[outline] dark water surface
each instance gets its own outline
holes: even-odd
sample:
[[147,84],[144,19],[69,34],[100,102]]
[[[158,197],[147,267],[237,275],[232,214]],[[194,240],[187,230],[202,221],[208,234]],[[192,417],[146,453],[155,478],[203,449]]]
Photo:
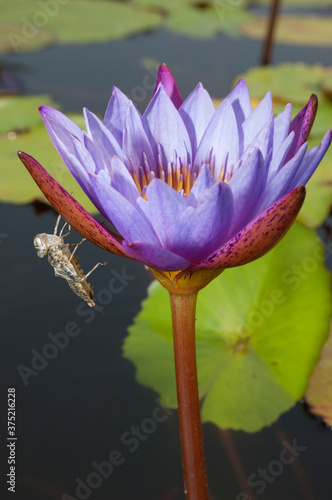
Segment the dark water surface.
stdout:
[[[158,412],[166,417],[151,434],[130,442],[134,428],[140,428],[158,406],[156,393],[135,383],[135,367],[121,356],[121,347],[128,327],[139,310],[152,277],[141,264],[107,254],[87,242],[81,246],[79,256],[86,272],[98,261],[108,261],[108,266],[97,270],[92,277],[95,293],[103,293],[115,272],[129,278],[119,293],[109,294],[104,316],[87,309],[70,290],[64,280],[55,279],[47,261],[38,259],[32,244],[33,237],[40,232],[52,232],[57,218],[51,209],[40,214],[35,205],[25,206],[2,205],[0,215],[0,238],[1,322],[1,436],[1,473],[8,473],[5,444],[7,387],[16,387],[17,419],[16,465],[17,477],[16,494],[9,493],[3,480],[0,498],[22,500],[51,500],[87,498],[94,500],[184,500],[177,418],[176,411],[169,414],[161,407]],[[66,111],[80,111],[84,105],[99,113],[103,113],[113,85],[118,85],[143,110],[151,91],[152,77],[138,63],[143,56],[166,62],[173,69],[183,95],[187,95],[200,80],[213,96],[225,96],[235,75],[258,63],[261,48],[258,42],[229,39],[221,35],[212,41],[196,41],[177,37],[162,31],[120,42],[87,46],[69,46],[9,57],[9,61],[23,64],[28,71],[21,75],[28,93],[51,93]],[[331,496],[332,431],[308,416],[299,404],[270,427],[254,434],[241,432],[221,433],[212,425],[204,425],[208,474],[212,500],[330,500]],[[330,50],[280,47],[274,51],[274,62],[302,60],[309,63],[330,63]],[[115,464],[113,472],[104,465],[104,478],[95,475],[97,464],[108,461],[111,453]],[[75,334],[54,351],[54,335],[65,331]],[[76,479],[86,482],[88,476],[92,488],[75,493]],[[43,362],[40,358],[32,372],[23,371],[32,368],[32,358],[48,352],[49,359]],[[281,465],[280,457],[291,457],[290,445],[296,448],[293,463]],[[241,495],[250,476],[253,493]],[[71,241],[79,241],[81,236],[73,234]]]

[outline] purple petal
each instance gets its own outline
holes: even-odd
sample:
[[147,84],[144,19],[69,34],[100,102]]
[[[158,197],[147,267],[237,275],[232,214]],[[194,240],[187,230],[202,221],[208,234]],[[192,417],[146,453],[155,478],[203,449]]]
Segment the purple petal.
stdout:
[[[100,205],[95,197],[91,188],[88,173],[94,173],[96,167],[93,158],[85,147],[76,136],[70,134],[66,129],[64,131],[61,124],[57,122],[53,123],[53,119],[49,119],[49,125],[52,126],[54,131],[52,139],[60,156],[79,185],[99,210],[103,213]],[[62,142],[62,138],[67,143]]]
[[197,206],[197,201],[199,197],[205,190],[209,188],[216,183],[213,176],[207,166],[203,165],[200,170],[198,177],[188,196],[188,203],[193,206]]
[[159,84],[162,84],[167,94],[177,109],[182,105],[182,99],[178,87],[172,74],[165,64],[159,66],[157,79],[155,88],[153,93],[153,97],[158,89]]
[[150,222],[162,246],[172,250],[175,238],[178,231],[178,226],[177,221],[181,213],[187,208],[188,204],[187,200],[178,192],[166,183],[159,179],[154,179],[147,187],[146,195],[147,201],[142,198],[137,199],[137,204]]
[[243,157],[245,157],[253,152],[257,147],[261,152],[264,159],[267,159],[270,152],[272,152],[273,140],[273,118],[272,115],[270,119],[247,146],[243,153]]
[[252,219],[254,210],[260,195],[265,185],[266,179],[266,171],[263,158],[261,153],[257,148],[242,164],[233,175],[228,184],[231,187],[234,199],[234,203],[235,211],[230,232],[233,235],[243,227]]
[[83,132],[79,126],[78,126],[71,120],[59,111],[51,107],[47,106],[40,106],[39,111],[41,116],[52,141],[56,146],[55,142],[56,142],[58,138],[58,134],[68,149],[70,149],[71,144],[69,138],[70,134],[76,136],[79,140],[83,141]]
[[279,149],[288,136],[290,132],[289,128],[290,124],[292,108],[291,104],[287,104],[284,111],[280,113],[274,120],[273,135],[273,154],[275,154]]
[[132,177],[125,166],[120,159],[114,156],[111,162],[111,170],[108,174],[108,179],[111,186],[128,200],[131,204],[135,205],[137,200],[137,199],[141,198],[140,194]]
[[246,83],[243,79],[240,79],[226,98],[232,105],[239,127],[239,130],[242,124],[248,117],[252,111],[252,107],[250,101],[249,89]]
[[175,271],[182,270],[190,266],[190,263],[185,259],[164,248],[154,246],[148,243],[142,242],[135,242],[130,245],[123,241],[123,245],[126,251],[135,259],[143,263],[147,266],[153,269],[157,269],[163,271]]
[[287,155],[290,148],[294,139],[294,132],[291,132],[289,135],[276,152],[273,157],[271,161],[269,166],[268,177],[268,183],[283,166],[285,164]]
[[237,123],[232,105],[226,98],[220,105],[210,121],[208,126],[198,147],[195,159],[195,168],[199,169],[202,164],[209,164],[210,153],[212,147],[212,154],[215,160],[215,179],[218,180],[221,170],[226,164],[231,167],[236,164],[239,158],[239,137]]
[[225,183],[218,182],[202,193],[198,200],[197,208],[190,206],[184,211],[180,215],[177,222],[176,240],[172,249],[176,254],[180,255],[192,263],[192,264],[203,259],[226,241],[233,215],[233,198],[231,188]]
[[60,112],[48,106],[42,106],[39,110],[48,133],[54,145],[58,151],[64,162],[66,162],[67,154],[75,154],[75,152],[71,136],[75,137],[82,142],[84,139],[82,130],[75,123]]
[[95,115],[85,108],[83,110],[87,130],[87,134],[92,141],[94,143],[95,147],[99,149],[105,165],[109,165],[109,160],[112,156],[116,155],[122,158],[123,156],[122,150],[115,138],[102,122]]
[[168,162],[173,162],[175,158],[173,153],[176,152],[182,163],[187,165],[190,161],[191,155],[191,144],[187,130],[178,112],[161,84],[148,106],[143,116],[143,123],[154,152],[156,160],[158,159],[158,145],[161,145],[163,157],[162,159],[164,167],[167,167]]
[[113,87],[112,95],[107,107],[104,118],[104,125],[111,133],[115,137],[121,148],[122,144],[122,140],[124,121],[126,114],[127,109],[131,101],[116,87]]
[[188,131],[191,141],[193,157],[194,156],[203,135],[207,126],[215,112],[215,108],[211,98],[208,93],[203,87],[200,82],[192,93],[188,96],[179,109],[179,113]]
[[304,157],[308,143],[304,143],[294,158],[293,158],[283,166],[267,185],[264,191],[260,197],[259,202],[255,210],[255,216],[257,216],[270,205],[292,190],[292,181]]
[[160,247],[160,243],[150,223],[139,210],[128,201],[124,196],[111,186],[106,183],[102,176],[90,174],[91,182],[95,195],[99,199],[108,218],[128,244],[137,241],[145,241]]
[[129,171],[134,170],[137,174],[139,166],[144,167],[144,155],[150,169],[156,173],[155,158],[149,141],[143,127],[140,114],[132,103],[128,107],[124,125],[123,144],[123,152]]
[[318,100],[316,95],[312,94],[307,104],[295,117],[292,121],[290,125],[289,131],[295,131],[295,140],[288,154],[286,161],[293,157],[302,145],[307,139],[315,119],[316,114],[318,105]]
[[245,151],[248,146],[253,140],[265,125],[270,121],[273,116],[272,109],[272,99],[271,92],[268,92],[265,96],[259,103],[248,117],[243,123],[242,127],[243,133],[243,144],[239,145],[242,146],[239,151]]
[[291,190],[301,184],[306,184],[315,171],[325,154],[331,143],[332,137],[332,130],[328,130],[324,136],[320,144],[307,152],[301,164],[298,169],[294,178],[291,183]]

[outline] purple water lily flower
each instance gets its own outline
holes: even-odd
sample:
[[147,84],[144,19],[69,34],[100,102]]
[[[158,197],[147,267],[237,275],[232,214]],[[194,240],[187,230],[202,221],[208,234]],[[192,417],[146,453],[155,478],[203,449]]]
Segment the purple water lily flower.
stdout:
[[304,109],[291,122],[291,105],[287,104],[284,111],[274,118],[270,91],[253,110],[246,83],[241,79],[216,110],[207,91],[199,84],[183,102],[173,77],[164,64],[159,69],[156,90],[143,116],[119,89],[114,88],[103,122],[88,110],[84,110],[86,132],[59,111],[43,105],[40,112],[52,141],[64,162],[81,187],[107,221],[113,224],[116,231],[92,218],[35,160],[24,153],[19,156],[46,196],[61,215],[84,236],[94,243],[114,253],[133,258],[158,271],[172,271],[225,268],[246,263],[266,253],[285,233],[293,222],[304,200],[306,183],[314,172],[331,143],[331,130],[327,132],[319,145],[308,151],[306,141],[316,114],[317,98],[313,95]]

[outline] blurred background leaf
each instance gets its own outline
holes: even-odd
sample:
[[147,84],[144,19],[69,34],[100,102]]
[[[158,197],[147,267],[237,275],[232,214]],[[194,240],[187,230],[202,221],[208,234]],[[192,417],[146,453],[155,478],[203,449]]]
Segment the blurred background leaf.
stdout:
[[332,331],[322,350],[320,359],[310,378],[306,394],[306,399],[311,408],[311,412],[322,417],[323,421],[332,427]]

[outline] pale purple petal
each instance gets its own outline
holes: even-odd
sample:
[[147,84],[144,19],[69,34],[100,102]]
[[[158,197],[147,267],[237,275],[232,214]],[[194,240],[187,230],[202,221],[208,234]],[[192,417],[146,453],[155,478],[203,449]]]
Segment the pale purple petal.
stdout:
[[193,264],[206,257],[226,241],[229,230],[232,220],[234,209],[232,192],[229,186],[225,183],[219,182],[203,192],[199,198],[197,208],[190,206],[178,217],[177,226],[176,239],[171,250],[188,260]]
[[146,195],[147,201],[142,198],[137,199],[137,204],[150,222],[156,233],[161,244],[166,248],[172,250],[178,229],[177,221],[180,215],[188,207],[188,202],[181,194],[164,182],[159,179],[154,179],[147,187]]
[[107,172],[108,176],[104,178],[108,178],[111,186],[121,194],[131,203],[135,206],[137,199],[141,197],[136,185],[131,175],[126,167],[118,157],[114,156],[111,162],[111,168],[110,172]]
[[140,114],[131,102],[127,109],[126,118],[124,123],[123,146],[123,152],[129,171],[135,170],[137,174],[139,166],[144,167],[144,160],[146,160],[151,170],[156,172],[155,158],[149,141],[143,127]]
[[150,223],[138,209],[120,193],[115,189],[109,185],[101,178],[97,175],[90,175],[91,184],[95,194],[101,202],[108,219],[115,227],[126,241],[130,243],[137,241],[144,241],[160,247],[160,243]]
[[192,93],[188,96],[179,109],[179,113],[188,131],[191,141],[193,157],[194,156],[207,126],[215,112],[216,111],[212,100],[207,91],[203,87],[200,82]]
[[294,132],[291,132],[289,135],[279,148],[275,153],[270,163],[268,173],[268,183],[283,166],[285,164],[287,155],[290,148],[294,139]]
[[272,99],[271,92],[268,92],[265,96],[259,103],[248,117],[242,124],[243,136],[243,143],[240,144],[240,152],[245,151],[248,146],[253,140],[264,126],[269,122],[273,116],[272,109]]
[[294,157],[286,164],[278,172],[271,180],[266,187],[261,196],[254,215],[257,216],[264,210],[283,196],[292,190],[292,182],[306,152],[307,144],[305,142]]
[[290,122],[291,118],[292,108],[291,104],[287,104],[284,111],[282,111],[279,115],[275,117],[274,121],[273,138],[273,155],[278,151],[282,144],[286,139],[290,132],[289,128],[290,126]]
[[301,184],[305,185],[308,181],[315,171],[317,167],[322,160],[325,154],[331,143],[332,137],[332,130],[328,130],[324,136],[320,144],[307,152],[301,164],[298,169],[294,178],[291,183],[291,190]]
[[105,125],[98,119],[98,117],[85,108],[83,110],[87,131],[88,136],[93,142],[96,148],[100,149],[103,160],[105,164],[109,164],[107,157],[111,157],[114,155],[118,155],[121,159],[123,156],[122,150],[119,144],[115,138]]
[[209,162],[211,147],[215,163],[215,179],[218,180],[221,170],[225,166],[227,160],[227,165],[231,166],[236,164],[239,158],[239,138],[236,118],[231,104],[226,98],[220,105],[210,121],[208,126],[198,147],[195,159],[195,169],[199,169],[202,164],[208,164]]
[[240,79],[225,99],[229,100],[232,106],[240,129],[242,124],[248,117],[252,111],[252,107],[250,101],[249,89],[246,83],[243,79]]
[[207,189],[214,185],[216,181],[215,181],[213,176],[207,166],[203,164],[200,171],[197,179],[194,185],[190,191],[188,198],[188,203],[193,206],[197,206],[197,201],[200,195]]
[[262,154],[264,159],[267,159],[269,153],[272,152],[273,140],[273,118],[271,117],[270,119],[262,128],[254,138],[247,146],[243,153],[243,158],[252,153],[258,147]]
[[161,145],[162,155],[162,161],[165,168],[169,162],[173,162],[175,158],[175,151],[183,164],[189,164],[191,156],[191,145],[189,135],[181,117],[170,99],[167,95],[162,85],[159,85],[158,89],[148,106],[143,116],[143,124],[153,149],[156,160],[158,162],[158,145]]
[[250,155],[242,164],[234,174],[228,184],[232,190],[234,201],[234,205],[235,209],[230,234],[233,235],[243,227],[252,219],[253,213],[266,182],[266,171],[263,158],[259,149],[255,149]]
[[83,131],[75,123],[60,112],[48,106],[42,106],[39,110],[48,133],[53,143],[61,156],[61,154],[58,148],[59,140],[69,153],[74,153],[73,143],[72,145],[71,135],[75,136],[81,141],[83,141]]
[[109,130],[118,142],[121,147],[122,145],[123,129],[126,112],[130,102],[131,102],[117,87],[113,87],[112,95],[107,107],[104,118],[104,123],[105,127]]
[[164,248],[158,247],[145,242],[135,242],[129,245],[124,240],[123,245],[124,249],[135,259],[143,263],[150,268],[157,269],[163,271],[173,271],[182,270],[190,266],[190,262],[178,255]]

